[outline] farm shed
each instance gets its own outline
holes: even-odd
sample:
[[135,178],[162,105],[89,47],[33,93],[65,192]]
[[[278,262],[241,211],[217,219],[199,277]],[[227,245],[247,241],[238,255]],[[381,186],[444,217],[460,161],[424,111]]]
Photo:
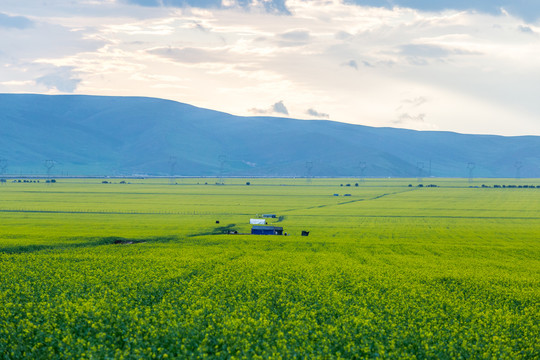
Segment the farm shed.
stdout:
[[276,214],[263,214],[262,217],[265,218],[275,218],[277,217]]
[[282,227],[268,226],[264,226],[254,225],[251,230],[251,234],[256,235],[283,235],[283,229]]
[[250,224],[259,225],[264,225],[266,224],[266,220],[264,219],[250,219]]

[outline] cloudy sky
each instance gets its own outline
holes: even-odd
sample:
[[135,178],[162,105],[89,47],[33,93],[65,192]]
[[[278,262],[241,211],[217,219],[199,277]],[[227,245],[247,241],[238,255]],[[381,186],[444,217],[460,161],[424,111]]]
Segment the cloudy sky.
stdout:
[[372,126],[386,126],[425,130],[446,130],[467,133],[514,135],[540,135],[540,0],[174,0],[0,0],[0,93],[84,94],[161,97],[239,115],[268,115],[307,119],[325,119]]

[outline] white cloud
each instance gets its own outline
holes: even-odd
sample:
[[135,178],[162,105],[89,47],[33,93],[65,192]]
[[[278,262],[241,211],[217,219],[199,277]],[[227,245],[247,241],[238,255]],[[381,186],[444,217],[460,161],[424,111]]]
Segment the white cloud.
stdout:
[[318,111],[312,108],[308,109],[305,113],[312,117],[322,119],[327,119],[330,117],[329,114],[321,112]]
[[277,35],[278,41],[279,46],[287,47],[292,46],[300,46],[308,44],[310,40],[310,31],[303,29],[293,29]]
[[536,33],[531,26],[523,25],[519,25],[518,29],[522,32],[531,34],[535,34]]
[[273,107],[271,108],[273,112],[286,115],[289,115],[289,113],[286,107],[283,102],[284,101],[280,101],[271,106]]
[[254,108],[250,109],[251,112],[257,114],[272,114],[289,115],[289,113],[286,106],[285,106],[283,101],[282,100],[278,102],[277,102],[272,105],[267,109],[260,109]]
[[399,127],[412,128],[423,130],[437,130],[436,126],[427,122],[425,113],[414,114],[404,113],[399,115],[398,119],[393,121],[393,125],[394,124]]
[[51,72],[45,75],[41,76],[36,79],[36,84],[45,86],[49,90],[56,90],[63,93],[73,93],[81,81],[73,72],[73,67],[60,67],[55,69]]
[[356,60],[350,60],[340,64],[343,66],[347,66],[353,68],[353,69],[358,70],[358,64]]
[[210,63],[221,62],[225,63],[229,61],[227,50],[211,49],[206,49],[187,47],[181,48],[157,48],[148,50],[148,53],[171,59],[171,60],[183,63]]

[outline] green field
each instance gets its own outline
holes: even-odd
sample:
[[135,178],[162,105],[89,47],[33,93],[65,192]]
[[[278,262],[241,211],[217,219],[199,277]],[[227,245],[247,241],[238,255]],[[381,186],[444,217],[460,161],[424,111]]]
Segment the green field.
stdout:
[[[0,186],[0,359],[38,358],[130,358],[317,359],[349,358],[420,359],[540,359],[540,188],[471,188],[467,180],[427,179],[438,188],[417,187],[416,179],[368,179],[355,187],[355,179],[293,179],[226,179],[226,185],[213,185],[216,179],[182,179],[170,186],[167,179],[128,179],[104,185],[101,179],[61,179],[56,183],[6,183]],[[249,219],[269,212],[279,217],[268,221],[282,227],[290,236],[226,235],[227,229],[249,234]],[[540,180],[478,180],[472,185],[517,184],[540,185]],[[302,230],[311,231],[308,237],[300,236]]]

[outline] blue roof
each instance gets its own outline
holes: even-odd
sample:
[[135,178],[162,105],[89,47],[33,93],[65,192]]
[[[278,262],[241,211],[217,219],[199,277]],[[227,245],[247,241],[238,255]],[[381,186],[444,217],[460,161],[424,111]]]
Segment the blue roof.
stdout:
[[270,226],[266,226],[254,225],[252,228],[252,229],[257,230],[283,230],[283,228],[281,227]]

